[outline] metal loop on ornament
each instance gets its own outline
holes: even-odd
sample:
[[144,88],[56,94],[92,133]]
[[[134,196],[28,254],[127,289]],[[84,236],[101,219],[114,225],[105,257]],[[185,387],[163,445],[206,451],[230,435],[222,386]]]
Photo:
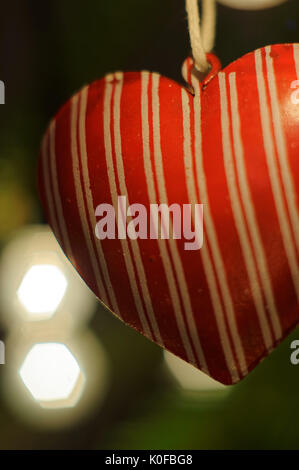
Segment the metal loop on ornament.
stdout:
[[189,57],[184,61],[182,68],[182,75],[185,81],[189,85],[190,92],[194,94],[193,86],[193,82],[194,78],[200,83],[202,89],[204,89],[211,80],[218,74],[221,69],[221,63],[217,56],[211,53],[207,53],[206,56],[208,62],[210,66],[208,72],[204,73],[197,70],[195,66],[193,58]]

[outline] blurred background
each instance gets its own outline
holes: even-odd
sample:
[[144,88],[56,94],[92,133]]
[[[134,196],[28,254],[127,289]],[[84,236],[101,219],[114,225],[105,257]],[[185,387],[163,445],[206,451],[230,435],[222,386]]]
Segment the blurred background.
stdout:
[[[85,84],[115,70],[153,70],[181,82],[181,64],[190,53],[184,0],[87,0],[80,2],[65,0],[12,0],[1,3],[0,28],[0,78],[5,84],[6,103],[0,108],[0,338],[5,343],[6,365],[0,365],[0,449],[299,449],[299,409],[298,405],[299,367],[290,363],[291,341],[299,338],[298,329],[289,337],[243,381],[234,387],[224,387],[160,349],[120,322],[102,308],[68,263],[47,227],[39,202],[36,185],[36,164],[42,135],[51,117],[68,98]],[[272,8],[247,11],[219,5],[215,51],[224,66],[247,52],[268,44],[299,41],[299,1],[290,0]],[[222,2],[241,5],[243,0]],[[259,0],[259,6],[270,1]]]

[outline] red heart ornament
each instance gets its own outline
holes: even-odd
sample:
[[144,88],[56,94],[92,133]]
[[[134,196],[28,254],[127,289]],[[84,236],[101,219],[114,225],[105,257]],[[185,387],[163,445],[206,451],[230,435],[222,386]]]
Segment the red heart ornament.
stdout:
[[[67,256],[99,299],[122,320],[152,340],[225,384],[236,383],[261,361],[297,324],[299,315],[299,210],[298,201],[299,179],[299,107],[296,90],[299,68],[299,44],[267,46],[246,55],[218,73],[213,72],[201,85],[191,74],[192,61],[186,63],[184,69],[194,93],[171,80],[154,73],[145,72],[114,73],[87,86],[66,103],[51,123],[43,141],[39,170],[40,193],[49,223]],[[137,203],[150,210],[150,204],[203,204],[204,234],[203,247],[199,250],[187,251],[184,239],[130,239],[124,231],[122,238],[99,240],[94,232],[99,218],[94,214],[99,204],[111,204],[117,212],[119,196],[124,196],[128,206]]]

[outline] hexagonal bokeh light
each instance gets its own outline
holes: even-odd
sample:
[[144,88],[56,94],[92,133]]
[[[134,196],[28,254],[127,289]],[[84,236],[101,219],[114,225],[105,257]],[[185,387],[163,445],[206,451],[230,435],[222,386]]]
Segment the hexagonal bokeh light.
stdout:
[[22,280],[17,293],[20,302],[22,303],[29,315],[33,315],[44,318],[52,317],[63,298],[67,287],[67,280],[59,268],[53,265],[35,265],[30,268],[25,275]]
[[97,335],[87,328],[74,329],[71,334],[62,327],[60,322],[55,322],[55,317],[48,322],[24,323],[21,328],[15,327],[6,338],[5,345],[6,354],[9,359],[9,367],[3,367],[2,393],[7,405],[16,416],[24,422],[40,429],[65,429],[81,421],[81,419],[91,414],[93,410],[102,406],[109,390],[110,376],[110,363],[106,353]]
[[64,254],[48,226],[33,225],[26,227],[17,233],[4,248],[1,254],[0,267],[0,307],[3,314],[3,320],[10,329],[21,322],[19,321],[39,323],[51,321],[63,323],[65,327],[75,328],[86,323],[93,312],[96,304],[96,297],[86,285]]
[[28,353],[19,371],[20,376],[23,382],[33,397],[42,407],[53,408],[62,408],[75,406],[79,399],[84,388],[85,378],[76,359],[66,345],[61,343],[40,343],[34,345]]

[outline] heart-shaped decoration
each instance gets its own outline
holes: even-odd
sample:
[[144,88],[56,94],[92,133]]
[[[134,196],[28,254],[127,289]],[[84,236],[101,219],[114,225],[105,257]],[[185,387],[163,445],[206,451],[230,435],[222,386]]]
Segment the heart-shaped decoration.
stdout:
[[[235,383],[245,376],[296,326],[299,316],[299,157],[299,107],[297,95],[299,72],[299,44],[269,46],[248,54],[216,74],[215,69],[201,85],[191,74],[192,60],[185,62],[184,73],[190,85],[188,89],[155,73],[144,72],[114,73],[89,85],[67,102],[51,123],[43,141],[39,170],[40,192],[49,223],[67,256],[99,299],[122,320],[152,340],[224,383]],[[202,249],[186,249],[186,238],[175,238],[170,231],[169,239],[147,237],[139,222],[139,238],[129,237],[129,226],[136,214],[133,204],[142,205],[149,215],[152,204],[203,205],[204,237]],[[98,222],[111,212],[113,206],[115,211],[116,232],[106,217],[107,239],[99,239]]]

